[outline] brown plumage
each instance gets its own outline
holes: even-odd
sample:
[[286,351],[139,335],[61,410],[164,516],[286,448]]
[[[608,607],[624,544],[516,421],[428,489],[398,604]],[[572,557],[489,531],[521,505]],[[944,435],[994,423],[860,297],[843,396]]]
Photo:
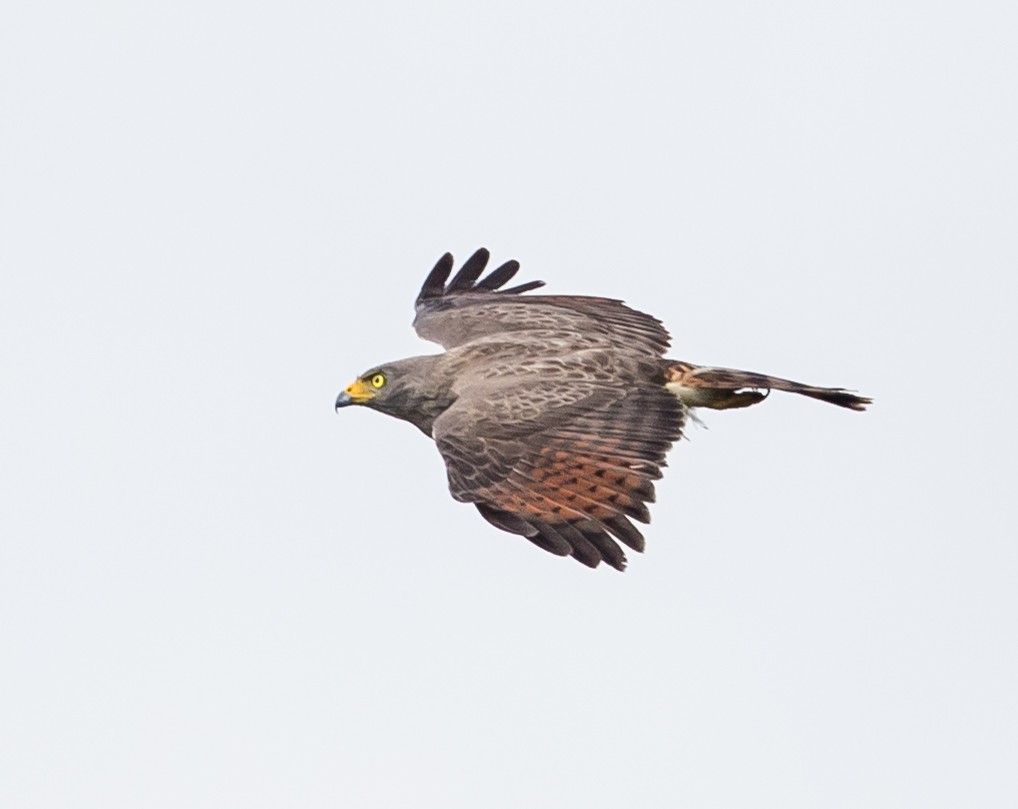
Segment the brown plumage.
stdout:
[[433,437],[446,463],[450,490],[456,500],[473,503],[488,522],[558,555],[569,555],[592,568],[602,561],[621,571],[627,562],[619,543],[642,552],[645,540],[632,521],[649,523],[648,503],[654,501],[654,480],[660,478],[667,451],[681,436],[688,413],[695,407],[722,409],[745,407],[763,400],[772,389],[792,392],[862,411],[871,400],[841,389],[816,387],[757,373],[702,367],[664,357],[670,339],[661,322],[614,299],[580,296],[521,295],[544,285],[540,280],[505,289],[520,267],[511,260],[481,278],[490,256],[481,248],[452,277],[453,257],[446,253],[426,279],[416,302],[415,329],[421,337],[442,344],[446,353],[385,363],[363,374],[337,398],[336,408],[358,403],[409,421]]

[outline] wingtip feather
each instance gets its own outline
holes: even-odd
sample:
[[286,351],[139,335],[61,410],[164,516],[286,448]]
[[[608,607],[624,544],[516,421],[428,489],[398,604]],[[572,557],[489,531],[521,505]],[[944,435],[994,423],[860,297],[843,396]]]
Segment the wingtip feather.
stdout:
[[427,277],[417,298],[418,304],[426,300],[443,297],[447,295],[479,292],[503,294],[519,294],[544,286],[544,281],[533,281],[506,289],[500,288],[518,273],[521,264],[515,260],[509,260],[490,272],[485,278],[480,278],[490,259],[490,252],[484,247],[477,249],[473,254],[447,283],[454,265],[452,253],[445,253],[436,264]]
[[486,266],[490,257],[489,251],[483,247],[476,250],[463,265],[445,288],[445,294],[471,290]]
[[454,264],[454,259],[451,253],[446,252],[437,262],[425,280],[417,299],[419,301],[435,297],[439,297],[444,293],[445,283],[451,272]]

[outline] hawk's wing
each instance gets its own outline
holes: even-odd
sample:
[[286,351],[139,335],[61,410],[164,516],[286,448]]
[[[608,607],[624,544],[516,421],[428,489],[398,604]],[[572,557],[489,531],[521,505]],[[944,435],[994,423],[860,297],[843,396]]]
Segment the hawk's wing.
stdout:
[[667,450],[681,435],[685,410],[678,399],[662,387],[642,383],[614,388],[570,380],[535,379],[494,388],[474,388],[455,402],[434,424],[434,438],[447,466],[450,489],[455,499],[474,503],[482,515],[498,528],[523,536],[552,553],[571,556],[592,567],[603,560],[620,571],[626,566],[625,554],[609,534],[635,550],[642,552],[645,540],[629,519],[650,522],[646,503],[654,501],[654,480],[660,477]]
[[415,329],[421,338],[438,343],[448,349],[485,337],[506,333],[539,332],[550,338],[559,335],[578,335],[586,347],[608,347],[653,356],[663,356],[669,344],[669,334],[656,318],[628,307],[620,301],[606,298],[579,296],[539,296],[519,297],[521,293],[543,286],[543,282],[537,281],[502,289],[519,269],[519,262],[509,261],[478,280],[488,262],[489,252],[482,248],[475,252],[447,284],[453,265],[453,257],[447,253],[438,262],[427,278],[416,301]]

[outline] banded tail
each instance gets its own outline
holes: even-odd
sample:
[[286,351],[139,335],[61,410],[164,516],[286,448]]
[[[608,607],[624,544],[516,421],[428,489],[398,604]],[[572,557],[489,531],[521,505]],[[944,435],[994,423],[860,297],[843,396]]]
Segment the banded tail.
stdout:
[[772,389],[795,393],[858,411],[864,410],[873,400],[843,389],[812,386],[768,375],[723,368],[703,367],[680,361],[670,361],[666,371],[666,387],[676,395],[689,407],[706,407],[714,409],[725,409],[747,407],[762,401]]

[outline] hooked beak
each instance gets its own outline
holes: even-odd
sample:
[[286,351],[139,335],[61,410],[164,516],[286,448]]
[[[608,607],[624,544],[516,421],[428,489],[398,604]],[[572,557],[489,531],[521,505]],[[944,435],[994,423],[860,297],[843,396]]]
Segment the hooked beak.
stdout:
[[349,385],[344,391],[339,394],[336,400],[335,405],[336,410],[350,405],[367,403],[374,396],[374,392],[367,384],[360,380],[357,380]]

